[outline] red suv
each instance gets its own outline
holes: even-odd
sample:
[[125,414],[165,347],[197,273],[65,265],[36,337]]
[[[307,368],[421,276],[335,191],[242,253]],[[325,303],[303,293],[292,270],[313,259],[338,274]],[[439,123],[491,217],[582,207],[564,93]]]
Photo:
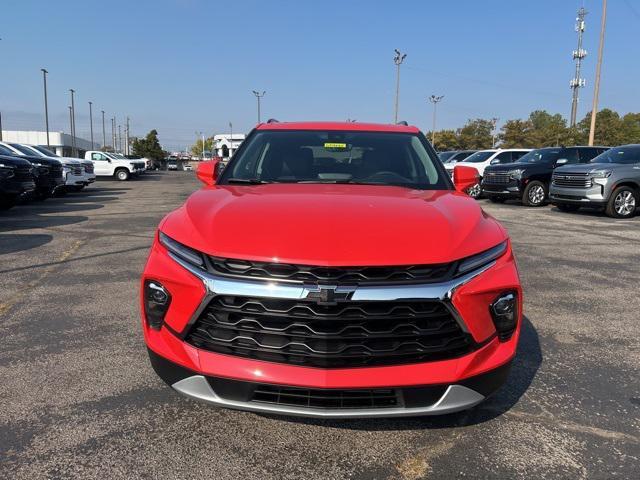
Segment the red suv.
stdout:
[[477,181],[475,169],[458,166],[451,181],[432,147],[416,127],[357,123],[280,123],[273,121],[255,127],[221,174],[217,161],[201,162],[197,175],[207,186],[191,195],[184,205],[166,216],[159,226],[141,281],[144,336],[155,372],[179,393],[220,406],[262,412],[333,418],[424,415],[448,413],[475,406],[503,384],[516,351],[522,315],[522,290],[509,238],[504,228],[462,191]]

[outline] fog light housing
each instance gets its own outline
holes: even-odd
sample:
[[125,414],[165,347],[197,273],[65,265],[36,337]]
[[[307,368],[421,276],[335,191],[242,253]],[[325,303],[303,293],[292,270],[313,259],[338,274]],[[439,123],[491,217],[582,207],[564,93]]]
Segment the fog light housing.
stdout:
[[490,312],[500,341],[506,341],[510,339],[516,329],[518,316],[518,298],[516,292],[505,292],[496,298],[490,306]]
[[171,295],[160,282],[153,280],[146,280],[144,284],[144,301],[145,317],[149,327],[159,331],[164,321],[164,318],[171,302]]

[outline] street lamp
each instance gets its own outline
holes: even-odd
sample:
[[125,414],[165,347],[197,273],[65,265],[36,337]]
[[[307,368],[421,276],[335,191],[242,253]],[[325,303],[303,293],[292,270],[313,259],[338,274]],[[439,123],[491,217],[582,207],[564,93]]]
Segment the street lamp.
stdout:
[[75,90],[70,89],[71,97],[71,124],[72,146],[72,156],[77,157],[76,140],[75,133],[75,111],[74,96]]
[[433,95],[431,95],[428,99],[429,101],[433,103],[433,115],[432,138],[432,145],[435,150],[436,148],[435,138],[436,130],[436,119],[437,103],[441,101],[444,97],[444,95],[439,96]]
[[261,99],[266,93],[266,91],[262,91],[262,93],[259,92],[255,90],[253,90],[253,94],[256,96],[257,100],[257,106],[258,120],[258,124],[261,123]]
[[43,72],[44,98],[45,118],[47,144],[48,149],[50,146],[49,131],[48,108],[47,85],[47,77],[48,71],[42,67],[41,71]]
[[102,118],[102,124],[103,142],[103,148],[106,147],[106,139],[105,120],[105,114],[104,110],[101,110]]
[[196,132],[196,135],[201,137],[202,144],[201,155],[201,160],[205,160],[205,139],[204,134],[201,130],[200,132]]
[[87,103],[89,104],[90,122],[90,128],[91,146],[92,151],[94,148],[94,137],[93,130],[92,111],[92,102],[90,101]]
[[403,62],[407,55],[402,53],[397,49],[395,49],[394,63],[397,68],[396,90],[395,105],[395,119],[394,123],[398,123],[398,111],[399,97],[400,75],[400,66]]
[[229,122],[230,132],[229,152],[229,159],[230,159],[232,155],[233,141],[233,129],[232,122]]

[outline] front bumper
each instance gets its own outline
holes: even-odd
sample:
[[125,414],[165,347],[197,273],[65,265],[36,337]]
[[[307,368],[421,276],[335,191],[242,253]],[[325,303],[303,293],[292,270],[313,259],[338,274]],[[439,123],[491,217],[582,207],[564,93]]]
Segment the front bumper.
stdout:
[[83,186],[85,183],[85,177],[82,175],[75,175],[71,173],[67,173],[69,174],[66,174],[65,182],[65,186]]
[[[257,360],[203,350],[184,341],[183,337],[210,299],[217,295],[249,295],[257,297],[304,298],[303,285],[282,285],[217,277],[195,269],[171,254],[155,240],[142,279],[160,281],[169,291],[173,300],[167,312],[164,326],[159,330],[149,329],[143,316],[142,323],[146,343],[152,355],[152,364],[156,356],[182,374],[170,377],[159,371],[159,375],[176,390],[185,395],[226,407],[283,414],[325,417],[409,416],[448,413],[472,407],[483,400],[503,382],[504,376],[488,374],[505,370],[515,354],[519,335],[522,311],[522,294],[517,271],[510,248],[505,255],[472,275],[450,282],[437,284],[360,287],[353,294],[353,301],[382,301],[408,298],[439,300],[451,307],[464,328],[480,346],[475,350],[460,357],[420,363],[350,368],[320,368]],[[338,409],[319,410],[300,406],[295,407],[260,403],[247,398],[225,398],[210,379],[230,379],[247,384],[262,384],[329,391],[336,389],[364,389],[387,388],[402,389],[432,386],[443,387],[442,392],[434,401],[409,407],[402,399],[395,407],[370,410]],[[499,341],[487,306],[504,290],[517,291],[519,300],[518,325],[512,337],[506,341]],[[499,380],[471,381],[486,374]]]
[[24,181],[9,179],[2,181],[2,193],[10,195],[19,195],[26,194],[35,190],[36,188],[36,184],[34,180],[28,181]]
[[559,203],[582,204],[587,206],[591,204],[600,206],[605,204],[607,200],[605,190],[605,186],[596,183],[592,187],[586,188],[574,188],[560,187],[553,184],[550,187],[549,196],[551,203]]
[[519,181],[513,180],[507,184],[503,183],[499,184],[493,183],[489,183],[483,180],[481,184],[482,189],[483,193],[489,196],[495,196],[513,198],[522,198],[522,191],[521,186]]

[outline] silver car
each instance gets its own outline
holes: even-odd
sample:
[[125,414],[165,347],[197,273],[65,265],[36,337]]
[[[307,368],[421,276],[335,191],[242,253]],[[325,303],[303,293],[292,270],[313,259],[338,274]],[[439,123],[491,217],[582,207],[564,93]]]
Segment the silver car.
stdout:
[[569,165],[558,168],[554,171],[550,188],[550,201],[563,211],[577,211],[581,206],[603,208],[607,215],[616,218],[631,218],[640,204],[640,144],[616,147],[608,150],[599,155],[586,164]]

